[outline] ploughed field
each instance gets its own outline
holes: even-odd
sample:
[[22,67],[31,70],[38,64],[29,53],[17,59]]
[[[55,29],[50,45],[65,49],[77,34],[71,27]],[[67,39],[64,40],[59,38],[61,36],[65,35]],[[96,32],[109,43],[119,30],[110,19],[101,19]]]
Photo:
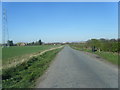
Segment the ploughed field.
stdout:
[[57,47],[61,46],[59,45],[42,45],[40,46],[18,46],[6,47],[2,48],[2,62],[3,66],[6,64],[10,64],[11,62],[15,62],[17,60],[21,60],[28,57],[33,54],[35,54],[39,52],[41,52],[45,50]]

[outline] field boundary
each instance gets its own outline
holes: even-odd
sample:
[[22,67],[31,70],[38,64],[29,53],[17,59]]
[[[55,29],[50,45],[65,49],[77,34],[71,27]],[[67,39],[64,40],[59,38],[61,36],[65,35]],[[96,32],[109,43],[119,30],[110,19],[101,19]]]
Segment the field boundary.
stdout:
[[52,48],[45,50],[44,50],[35,54],[30,55],[28,58],[25,58],[21,60],[17,61],[16,62],[17,58],[14,63],[13,61],[12,64],[8,64],[5,66],[0,67],[0,69],[3,68],[1,69],[11,68],[9,67],[14,67],[19,64],[23,64],[22,63],[27,61],[31,59],[29,58],[35,57],[39,55],[41,55],[49,51],[53,50],[64,47],[65,46],[62,46],[58,47]]
[[83,52],[85,54],[91,56],[89,57],[93,57],[103,62],[111,65],[117,67],[119,66],[119,63],[116,64],[110,61],[109,59],[105,58],[102,56],[96,53],[94,53],[87,51],[83,50],[79,50],[79,49],[75,47],[70,47],[72,48],[79,51]]

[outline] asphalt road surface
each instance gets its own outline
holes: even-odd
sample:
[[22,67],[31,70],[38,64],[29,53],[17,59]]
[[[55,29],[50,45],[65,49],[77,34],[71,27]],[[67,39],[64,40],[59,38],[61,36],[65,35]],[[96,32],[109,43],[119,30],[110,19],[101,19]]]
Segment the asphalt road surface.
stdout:
[[107,63],[101,61],[94,57],[92,57],[80,51],[75,50],[69,47],[70,46],[65,46],[63,50],[58,54],[53,62],[50,66],[48,70],[45,75],[42,76],[42,78],[37,86],[37,88],[118,88],[118,71],[117,67],[115,67]]

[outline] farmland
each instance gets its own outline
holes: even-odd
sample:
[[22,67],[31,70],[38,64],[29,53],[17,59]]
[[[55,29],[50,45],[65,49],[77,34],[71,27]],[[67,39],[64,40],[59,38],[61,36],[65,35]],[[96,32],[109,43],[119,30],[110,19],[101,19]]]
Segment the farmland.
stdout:
[[4,47],[2,50],[2,59],[3,67],[6,63],[6,65],[11,63],[16,60],[18,60],[18,61],[24,58],[26,58],[33,54],[35,54],[42,51],[52,48],[58,47],[61,45],[42,45],[40,46],[15,46],[11,47],[7,48],[9,47]]
[[16,67],[9,68],[7,69],[3,69],[3,75],[1,76],[3,76],[2,80],[3,78],[2,82],[3,84],[3,88],[29,88],[34,87],[36,79],[38,79],[45,71],[49,66],[50,62],[53,60],[56,55],[61,49],[60,47],[59,49],[57,49],[50,51],[47,52],[42,55],[37,56],[32,58],[27,62],[25,62],[16,66]]
[[[61,49],[61,48],[60,45],[42,45],[38,46],[17,46],[9,47],[5,47],[1,50],[3,50],[2,56],[3,54],[2,77],[3,88],[19,88],[34,87],[36,80],[37,79],[42,75],[49,66],[50,62],[53,60],[56,55]],[[11,67],[7,67],[6,69],[6,66],[12,65],[18,62],[23,60],[21,59],[29,59],[21,63],[16,64],[14,68],[13,66]],[[38,54],[44,51],[46,50],[46,52],[42,54]],[[29,56],[33,56],[29,58],[28,58]],[[56,48],[59,47],[60,47],[60,48]]]

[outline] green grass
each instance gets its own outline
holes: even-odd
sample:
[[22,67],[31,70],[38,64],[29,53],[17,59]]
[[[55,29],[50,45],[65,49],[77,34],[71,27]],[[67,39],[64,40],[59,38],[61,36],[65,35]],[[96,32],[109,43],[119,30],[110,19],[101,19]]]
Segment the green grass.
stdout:
[[117,65],[119,64],[120,66],[120,63],[118,63],[118,55],[119,54],[110,52],[106,52],[100,51],[102,52],[96,52],[94,53],[102,57],[108,61],[114,64],[118,64]]
[[16,67],[9,68],[7,69],[3,69],[2,80],[3,89],[4,88],[33,88],[35,84],[35,82],[45,71],[49,66],[51,61],[53,60],[56,55],[61,49],[54,49],[56,50],[49,51],[45,53],[42,55],[35,57],[31,58],[28,62],[25,62],[21,64],[16,66]]
[[81,48],[77,46],[77,48],[75,45],[71,45],[71,47],[77,50],[88,52],[96,54],[110,62],[117,65],[120,65],[120,62],[118,62],[118,56],[120,56],[116,53],[111,52],[107,52],[101,51],[102,52],[95,51],[97,52],[92,52],[92,50],[91,49]]
[[2,47],[0,47],[0,60],[2,60]]
[[10,48],[7,47],[3,48],[2,51],[2,61],[3,65],[7,64],[7,63],[11,62],[15,59],[18,58],[16,59],[21,59],[22,56],[24,58],[30,55],[31,54],[43,51],[44,50],[50,49],[51,48],[61,46],[59,45],[42,45],[40,46],[18,46],[8,47]]
[[[2,67],[2,47],[0,45],[0,67]],[[0,68],[0,90],[2,89],[2,79],[1,81],[2,70]]]
[[[2,47],[0,45],[0,67],[2,67]],[[0,76],[2,72],[0,68]]]

